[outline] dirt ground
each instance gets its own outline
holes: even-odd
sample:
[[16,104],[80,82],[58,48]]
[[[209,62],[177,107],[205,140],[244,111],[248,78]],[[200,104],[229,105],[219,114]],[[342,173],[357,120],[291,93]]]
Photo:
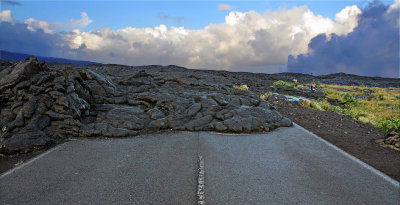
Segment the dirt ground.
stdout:
[[376,128],[369,124],[365,124],[347,116],[338,113],[327,111],[319,111],[304,107],[298,104],[298,102],[290,102],[286,101],[282,98],[276,98],[272,97],[268,100],[270,104],[274,105],[281,114],[291,119],[296,123],[308,130],[324,139],[361,160],[400,182],[400,152],[387,148],[382,147],[374,143],[372,140],[384,138],[385,132]]

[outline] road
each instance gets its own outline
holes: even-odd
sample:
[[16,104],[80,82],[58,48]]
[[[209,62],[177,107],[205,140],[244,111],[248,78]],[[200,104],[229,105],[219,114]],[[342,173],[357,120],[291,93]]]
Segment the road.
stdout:
[[291,128],[281,128],[271,133],[246,135],[230,135],[204,132],[196,133],[187,132],[163,133],[144,135],[133,138],[115,139],[88,139],[71,141],[58,146],[30,161],[0,176],[0,204],[400,204],[400,191],[398,182],[345,154],[296,125]]

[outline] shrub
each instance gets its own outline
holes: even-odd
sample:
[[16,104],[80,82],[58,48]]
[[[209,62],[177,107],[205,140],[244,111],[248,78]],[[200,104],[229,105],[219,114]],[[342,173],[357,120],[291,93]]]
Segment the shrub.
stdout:
[[328,109],[329,110],[333,112],[342,112],[342,109],[338,106],[333,106]]
[[387,132],[393,129],[398,130],[400,130],[400,119],[390,119],[388,120],[382,119],[378,121],[378,123],[377,127]]
[[285,81],[280,80],[275,82],[274,82],[272,86],[273,87],[291,87],[295,88],[296,87],[294,83],[285,82]]
[[267,92],[269,93],[265,93],[260,95],[260,99],[264,100],[268,100],[272,95],[272,92]]
[[357,101],[354,96],[348,93],[346,93],[343,98],[343,101],[341,101],[345,104],[343,105],[349,106],[357,104]]
[[248,90],[249,89],[247,85],[243,84],[239,85],[236,84],[232,86],[234,87],[232,88],[244,90]]

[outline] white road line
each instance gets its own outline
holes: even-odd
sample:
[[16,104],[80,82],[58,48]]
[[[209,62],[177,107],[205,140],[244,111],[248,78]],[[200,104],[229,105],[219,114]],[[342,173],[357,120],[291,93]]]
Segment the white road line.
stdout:
[[43,153],[38,155],[35,157],[29,160],[22,164],[21,165],[9,170],[6,172],[2,174],[1,173],[0,179],[1,179],[7,176],[18,170],[31,164],[35,161],[45,156],[46,155],[59,149],[67,143],[67,142],[60,145],[58,145]]
[[330,147],[334,149],[342,154],[347,157],[354,161],[363,167],[367,169],[373,173],[381,177],[385,180],[393,185],[397,188],[399,188],[400,187],[400,183],[394,179],[385,174],[371,166],[365,163],[359,159],[350,154],[346,152],[334,145],[318,136],[302,127],[295,123],[293,123],[295,127],[300,129],[308,133],[314,137],[321,141]]
[[197,194],[197,200],[198,198],[197,204],[202,205],[206,204],[205,203],[205,193],[204,195],[205,187],[205,180],[204,176],[205,172],[204,167],[204,159],[200,154],[199,156],[199,160],[198,177]]

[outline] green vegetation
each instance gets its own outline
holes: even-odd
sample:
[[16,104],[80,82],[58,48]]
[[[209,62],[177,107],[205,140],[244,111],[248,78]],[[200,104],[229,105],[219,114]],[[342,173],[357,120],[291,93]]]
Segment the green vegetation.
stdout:
[[333,106],[331,107],[330,107],[329,111],[336,112],[342,112],[343,109],[338,106]]
[[265,93],[260,95],[260,99],[264,100],[268,100],[272,95],[272,92],[267,92],[269,93]]
[[331,106],[331,105],[328,101],[324,99],[319,99],[321,100],[300,100],[299,102],[302,106],[307,107],[309,107],[315,110],[324,111],[334,111],[341,112],[342,109],[339,107],[335,106]]
[[387,132],[390,130],[394,129],[395,130],[400,130],[400,119],[396,119],[392,120],[380,120],[378,123],[377,127]]
[[339,112],[357,119],[365,123],[370,123],[376,127],[386,131],[393,129],[400,129],[400,88],[388,88],[370,87],[362,85],[360,86],[347,86],[335,85],[321,84],[321,87],[327,97],[340,100],[342,101],[345,107],[343,108],[331,106],[328,110],[335,112]]
[[[326,99],[312,100],[300,100],[299,103],[303,106],[322,111],[330,111],[344,114],[361,121],[365,123],[369,123],[385,131],[393,129],[400,129],[400,88],[389,88],[369,87],[364,85],[358,86],[349,86],[337,85],[323,84],[319,81],[315,81],[319,89],[322,89],[326,97],[339,100],[343,103],[342,107],[331,105]],[[280,80],[273,83],[272,87],[288,87],[297,88],[297,86],[304,87],[310,87],[312,83],[306,84],[298,84],[297,82],[291,83]],[[266,100],[273,95],[271,92],[260,95],[260,99]],[[246,85],[237,85],[233,87],[235,88],[247,90],[248,89]]]
[[274,82],[272,86],[273,87],[291,87],[295,88],[296,87],[295,83],[291,83],[280,80],[275,82]]
[[348,93],[346,93],[343,97],[343,101],[341,102],[343,102],[345,106],[348,106],[346,107],[352,106],[357,104],[357,101],[354,96]]
[[232,86],[234,87],[232,88],[244,90],[248,90],[249,89],[247,85],[243,84],[237,85],[239,84],[236,84]]

